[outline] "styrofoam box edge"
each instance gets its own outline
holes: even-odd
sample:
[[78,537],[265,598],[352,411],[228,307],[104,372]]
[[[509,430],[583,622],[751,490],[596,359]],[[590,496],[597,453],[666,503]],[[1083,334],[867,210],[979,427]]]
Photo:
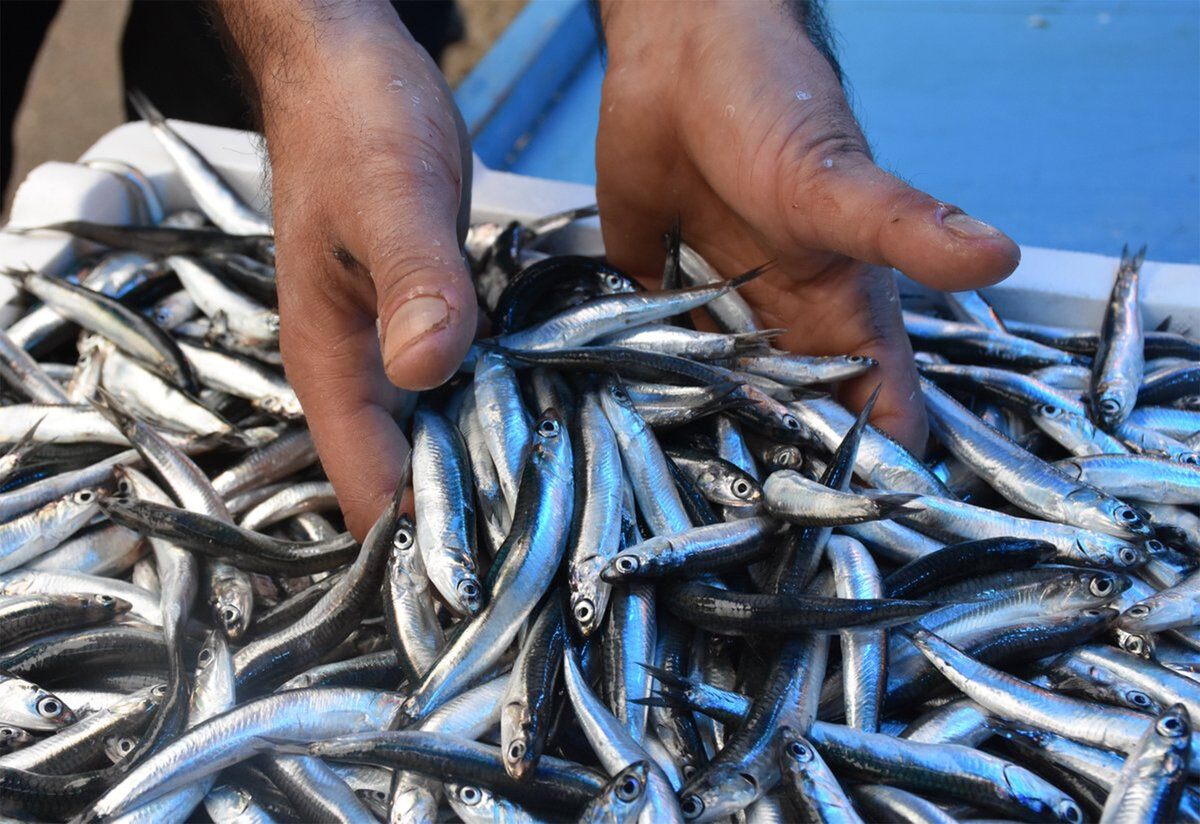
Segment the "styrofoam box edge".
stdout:
[[[1018,270],[1004,282],[983,291],[1004,318],[1090,329],[1098,328],[1117,264],[1118,257],[1025,246]],[[76,164],[53,162],[36,167],[16,191],[9,227],[32,227],[65,220],[88,220],[113,223],[130,221],[131,215],[126,187],[111,174]],[[476,158],[472,199],[473,220],[527,220],[594,202],[594,189],[589,186],[517,175],[485,168]],[[261,138],[251,133],[173,120],[172,125],[213,164],[245,198],[265,210],[269,185]],[[1145,321],[1150,328],[1170,316],[1172,329],[1200,332],[1200,265],[1147,261],[1142,268],[1141,291]],[[144,122],[120,125],[100,138],[80,159],[116,159],[138,167],[152,182],[170,210],[191,205],[190,198],[172,163]],[[73,242],[58,234],[24,235],[0,232],[0,267],[31,267],[55,273],[67,265],[76,251]],[[594,219],[572,226],[566,239],[576,248],[593,254],[602,250],[598,223]],[[933,293],[900,275],[900,291],[905,297],[928,298]],[[16,294],[15,287],[0,277],[0,308]]]

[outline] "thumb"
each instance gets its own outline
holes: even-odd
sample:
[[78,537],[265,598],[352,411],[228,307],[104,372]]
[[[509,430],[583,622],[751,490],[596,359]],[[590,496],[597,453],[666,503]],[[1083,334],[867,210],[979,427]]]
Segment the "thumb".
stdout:
[[[999,230],[908,185],[876,166],[865,153],[853,151],[829,157],[818,157],[808,169],[798,170],[797,179],[787,190],[791,193],[791,237],[806,247],[833,250],[859,260],[894,267],[915,280],[938,290],[951,291],[979,288],[1001,280],[1015,269],[1020,259],[1019,246]],[[820,208],[805,208],[805,204],[820,204]]]
[[408,224],[388,251],[367,260],[376,288],[380,338],[385,371],[390,381],[400,388],[412,390],[429,389],[442,384],[456,372],[464,358],[475,334],[477,308],[475,291],[464,260],[458,250],[454,216],[453,212],[436,224],[422,216]]

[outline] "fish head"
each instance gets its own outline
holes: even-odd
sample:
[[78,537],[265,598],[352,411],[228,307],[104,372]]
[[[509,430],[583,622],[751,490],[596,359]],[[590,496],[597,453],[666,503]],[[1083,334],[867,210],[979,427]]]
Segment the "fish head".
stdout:
[[455,568],[454,585],[455,594],[463,610],[469,615],[477,615],[484,607],[484,592],[475,574],[468,570]]
[[613,557],[605,566],[601,572],[602,579],[610,583],[618,582],[637,574],[644,564],[645,560],[644,553],[637,551],[624,550]]
[[599,627],[607,599],[608,587],[595,579],[604,565],[604,557],[598,554],[589,556],[581,561],[569,565],[568,579],[570,592],[570,604],[571,614],[581,635],[587,638]]
[[1110,382],[1099,386],[1093,398],[1093,413],[1102,427],[1108,429],[1117,425],[1125,419],[1131,406],[1130,392],[1126,386]]
[[813,745],[791,729],[784,728],[781,732],[779,746],[779,758],[781,770],[785,776],[803,773],[809,769],[817,760],[817,755]]
[[713,766],[710,761],[709,767],[698,772],[679,792],[680,808],[685,820],[697,824],[735,815],[763,795],[757,778],[747,772],[737,769],[737,765],[720,764]]
[[739,475],[731,478],[728,482],[728,492],[737,504],[755,504],[761,502],[763,495],[761,486],[748,477]]
[[1166,741],[1173,750],[1184,753],[1184,759],[1186,764],[1186,754],[1191,745],[1192,727],[1189,713],[1186,707],[1180,703],[1176,703],[1160,714],[1154,726],[1154,735]]
[[448,802],[464,822],[488,822],[509,820],[498,807],[498,800],[490,790],[474,784],[461,784],[450,782],[445,784]]
[[212,604],[214,618],[229,639],[236,640],[242,637],[249,624],[249,610],[242,593],[230,590],[219,593],[214,593]]
[[1078,530],[1075,537],[1075,546],[1093,565],[1106,568],[1125,569],[1135,568],[1145,563],[1147,557],[1144,551],[1126,540],[1102,533]]
[[113,764],[119,763],[136,748],[138,741],[133,735],[107,735],[103,740],[103,747],[105,755]]
[[522,700],[506,702],[501,710],[500,719],[501,741],[501,758],[506,772],[515,779],[522,780],[532,770],[537,754],[533,739],[534,726],[528,703]]
[[73,711],[57,696],[20,677],[12,677],[0,682],[0,715],[4,722],[31,731],[52,731],[76,722],[76,717]]
[[1044,781],[1024,768],[1014,764],[1006,764],[1003,769],[1003,779],[1011,795],[1018,800],[1028,810],[1040,810],[1054,820],[1068,824],[1083,824],[1084,818],[1083,811],[1074,800],[1051,787]]
[[1118,627],[1113,629],[1117,642],[1121,649],[1130,654],[1148,660],[1156,657],[1156,646],[1152,634],[1146,634],[1127,632]]
[[646,802],[650,768],[647,761],[637,761],[627,766],[611,779],[596,803],[602,805],[608,814],[602,818],[597,816],[595,820],[632,821],[638,816]]
[[414,784],[401,790],[393,795],[389,809],[389,824],[400,824],[404,822],[423,821],[437,821],[438,803],[427,786],[423,784]]
[[29,732],[14,725],[0,725],[0,755],[28,746],[33,743],[35,737]]

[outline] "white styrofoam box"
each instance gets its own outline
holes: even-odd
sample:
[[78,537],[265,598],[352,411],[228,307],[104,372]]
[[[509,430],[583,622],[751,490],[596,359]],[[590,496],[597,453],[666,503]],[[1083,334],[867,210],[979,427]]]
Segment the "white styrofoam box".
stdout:
[[[1002,316],[1013,319],[1087,329],[1098,329],[1119,257],[1022,246],[1022,262],[1015,273],[999,285],[983,290]],[[37,167],[17,189],[9,226],[28,227],[75,219],[117,223],[129,221],[131,213],[124,185],[112,175],[75,164],[53,162]],[[487,169],[476,158],[472,197],[473,220],[528,220],[595,202],[591,186],[529,177]],[[172,124],[249,201],[265,211],[269,189],[264,151],[258,136],[245,132],[172,120]],[[1171,316],[1171,328],[1200,332],[1200,265],[1146,261],[1142,268],[1141,291],[1144,315],[1149,329]],[[127,123],[105,134],[81,159],[105,158],[128,162],[147,175],[170,210],[192,205],[189,196],[170,160],[145,123]],[[54,273],[69,263],[75,247],[62,234],[20,235],[0,231],[0,266],[33,267]],[[583,221],[567,230],[564,239],[588,254],[602,250],[598,221]],[[929,295],[929,290],[901,277],[900,288],[903,295]],[[16,288],[0,277],[0,308],[14,296]],[[1137,247],[1138,239],[1130,238],[1130,246]]]

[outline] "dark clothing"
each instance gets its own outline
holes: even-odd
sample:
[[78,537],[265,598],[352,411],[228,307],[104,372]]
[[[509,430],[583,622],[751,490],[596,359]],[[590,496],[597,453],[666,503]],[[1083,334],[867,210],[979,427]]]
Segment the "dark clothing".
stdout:
[[[168,117],[242,129],[252,128],[252,118],[218,36],[208,18],[204,3],[179,0],[133,0],[120,48],[125,89],[140,89]],[[32,66],[45,34],[60,5],[60,0],[1,0],[0,5],[0,35],[4,39],[0,53],[0,192],[6,187],[12,160],[12,129]],[[439,62],[445,48],[463,37],[462,19],[453,0],[391,0],[401,18],[416,40]],[[137,115],[127,103],[127,117],[137,120]]]

